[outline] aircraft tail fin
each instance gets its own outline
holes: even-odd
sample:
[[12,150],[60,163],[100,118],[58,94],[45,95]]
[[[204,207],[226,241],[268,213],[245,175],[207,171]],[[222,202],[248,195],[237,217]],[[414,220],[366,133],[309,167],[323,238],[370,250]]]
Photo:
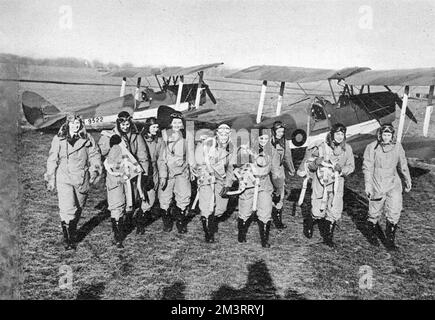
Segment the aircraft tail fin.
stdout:
[[41,96],[34,92],[30,91],[25,91],[22,95],[22,106],[24,115],[27,121],[33,126],[38,129],[47,128],[52,126],[56,123],[65,118],[65,114],[47,100]]

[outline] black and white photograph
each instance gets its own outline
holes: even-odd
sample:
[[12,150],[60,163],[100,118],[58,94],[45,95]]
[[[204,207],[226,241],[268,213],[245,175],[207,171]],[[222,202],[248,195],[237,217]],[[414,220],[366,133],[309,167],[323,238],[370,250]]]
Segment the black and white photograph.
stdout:
[[[435,300],[435,117],[433,113],[435,77],[435,1],[295,0],[0,0],[0,300],[173,300],[160,311],[162,318],[224,316],[262,317],[271,312],[265,300]],[[215,301],[207,307],[193,306],[196,300]]]

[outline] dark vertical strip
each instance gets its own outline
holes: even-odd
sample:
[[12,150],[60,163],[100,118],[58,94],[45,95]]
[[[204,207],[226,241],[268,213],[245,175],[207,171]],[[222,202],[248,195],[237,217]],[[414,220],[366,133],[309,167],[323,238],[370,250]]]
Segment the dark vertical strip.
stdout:
[[[0,172],[0,275],[0,299],[19,299],[19,221],[18,217],[19,209],[18,162],[18,124],[19,106],[18,99],[19,91],[18,82],[6,81],[0,81],[0,161],[1,165]],[[0,78],[18,78],[18,74],[15,65],[11,63],[0,64]]]

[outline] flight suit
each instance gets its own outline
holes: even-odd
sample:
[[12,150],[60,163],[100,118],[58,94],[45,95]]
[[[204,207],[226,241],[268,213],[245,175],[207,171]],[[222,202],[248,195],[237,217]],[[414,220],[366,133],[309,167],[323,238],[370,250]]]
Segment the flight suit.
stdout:
[[[312,151],[311,158],[307,160],[308,169],[313,172],[312,177],[312,193],[311,197],[312,211],[312,215],[314,219],[319,219],[324,218],[332,223],[333,223],[340,219],[342,214],[343,206],[344,176],[345,177],[352,173],[355,169],[354,158],[351,146],[346,143],[343,143],[333,148],[327,143],[323,142]],[[342,170],[337,179],[332,183],[326,186],[322,184],[317,171],[318,167],[315,163],[315,160],[319,157],[323,157],[326,161],[330,161],[333,165],[338,164],[341,166]],[[326,205],[321,203],[326,200]],[[325,192],[326,190],[326,199],[324,199]],[[324,205],[326,208],[322,209]]]
[[[133,210],[133,206],[127,207],[127,203],[126,200],[128,195],[126,194],[127,190],[131,190],[133,201],[132,203],[134,204],[139,195],[137,191],[137,178],[130,179],[130,187],[128,187],[124,184],[119,184],[119,178],[108,174],[106,177],[106,183],[108,202],[108,208],[111,213],[111,217],[118,221],[123,216],[125,212],[130,212]],[[148,175],[148,155],[144,140],[140,134],[130,132],[126,135],[121,135],[115,127],[112,131],[102,131],[102,134],[98,144],[99,144],[102,156],[107,157],[110,150],[110,139],[112,135],[116,134],[122,137],[122,142],[130,153],[135,157],[142,169],[144,175]]]
[[[274,192],[281,197],[278,202],[272,204],[276,209],[281,210],[283,206],[283,204],[285,193],[285,179],[286,177],[285,170],[288,170],[291,175],[294,175],[295,171],[294,165],[292,159],[292,154],[289,145],[283,146],[279,143],[272,143],[279,155],[279,173],[277,176],[275,185],[279,186]],[[288,140],[284,140],[286,144],[288,144]]]
[[68,142],[66,136],[54,135],[51,145],[47,162],[46,180],[51,182],[55,181],[58,196],[59,206],[59,213],[61,220],[68,224],[83,209],[88,195],[89,189],[90,172],[97,172],[99,176],[102,171],[101,155],[99,149],[92,136],[87,133],[83,132],[79,135],[79,139],[72,145]]
[[157,163],[159,176],[159,180],[167,179],[167,183],[165,188],[159,188],[158,195],[161,209],[168,210],[168,209],[174,195],[176,206],[183,211],[186,209],[190,202],[191,192],[190,176],[188,160],[188,152],[186,139],[182,137],[181,133],[175,139],[172,135],[172,129],[167,130],[165,128],[162,132],[162,136],[168,139],[163,138],[163,144],[159,152]]
[[402,183],[398,172],[404,175],[406,185],[411,185],[411,180],[404,149],[400,143],[381,145],[377,140],[367,145],[364,154],[363,170],[365,181],[365,185],[366,191],[371,193],[371,197],[369,203],[369,221],[375,224],[378,222],[380,215],[384,212],[387,220],[394,225],[398,223],[402,209]]
[[159,187],[159,173],[157,163],[158,156],[163,143],[162,139],[159,137],[153,138],[155,139],[144,138],[147,149],[148,147],[149,160],[152,163],[149,166],[152,172],[148,172],[148,176],[152,174],[153,187],[148,189],[143,191],[147,193],[147,198],[144,202],[143,200],[141,208],[142,208],[143,212],[150,210],[154,204],[156,199],[156,195]]
[[232,183],[232,176],[233,166],[231,162],[232,150],[232,146],[230,142],[225,145],[221,145],[215,137],[203,141],[196,146],[195,153],[196,166],[195,168],[198,175],[198,195],[199,207],[201,212],[201,216],[208,218],[213,212],[216,217],[220,217],[227,210],[228,198],[223,198],[219,195],[224,187],[231,187]]
[[[265,224],[271,220],[272,206],[272,195],[274,188],[273,181],[277,181],[280,173],[280,160],[279,155],[275,148],[270,148],[271,152],[271,155],[264,154],[267,160],[267,168],[263,175],[256,175],[254,171],[254,178],[259,179],[258,197],[257,204],[257,218]],[[239,211],[238,215],[241,220],[246,221],[253,213],[252,208],[254,199],[255,187],[248,187],[239,195]]]

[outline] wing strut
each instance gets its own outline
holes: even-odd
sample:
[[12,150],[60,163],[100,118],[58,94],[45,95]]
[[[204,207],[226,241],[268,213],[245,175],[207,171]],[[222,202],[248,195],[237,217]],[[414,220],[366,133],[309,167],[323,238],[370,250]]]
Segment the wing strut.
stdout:
[[267,80],[264,80],[262,86],[261,92],[260,99],[258,107],[257,114],[256,123],[260,123],[261,121],[262,114],[264,105],[265,98],[267,87]]
[[178,85],[178,89],[176,103],[176,108],[178,111],[181,101],[182,92],[184,81],[184,77],[182,74],[179,78]]
[[276,113],[277,116],[279,116],[281,112],[283,97],[285,86],[285,82],[281,82],[280,86],[280,90],[278,98]]
[[140,99],[139,100],[140,89],[141,81],[141,77],[138,77],[135,91],[135,99],[139,101]]
[[428,102],[426,108],[425,116],[424,120],[423,131],[423,136],[426,137],[428,136],[428,132],[430,121],[431,115],[433,111],[433,107],[432,103],[434,90],[434,85],[431,85],[429,89]]
[[125,95],[126,83],[126,77],[123,77],[122,80],[120,93],[120,97],[124,96]]
[[402,139],[404,125],[406,112],[408,100],[409,92],[409,87],[410,86],[406,85],[404,91],[403,99],[400,116],[399,123],[398,133],[397,138],[397,142],[401,143],[401,137]]
[[198,108],[200,103],[201,93],[203,89],[202,87],[203,79],[203,71],[199,71],[201,72],[198,72],[199,77],[198,84],[195,101],[195,109],[197,109]]
[[329,86],[334,100],[334,103],[338,103],[337,102],[334,91],[333,90],[331,83],[331,79],[328,79]]

